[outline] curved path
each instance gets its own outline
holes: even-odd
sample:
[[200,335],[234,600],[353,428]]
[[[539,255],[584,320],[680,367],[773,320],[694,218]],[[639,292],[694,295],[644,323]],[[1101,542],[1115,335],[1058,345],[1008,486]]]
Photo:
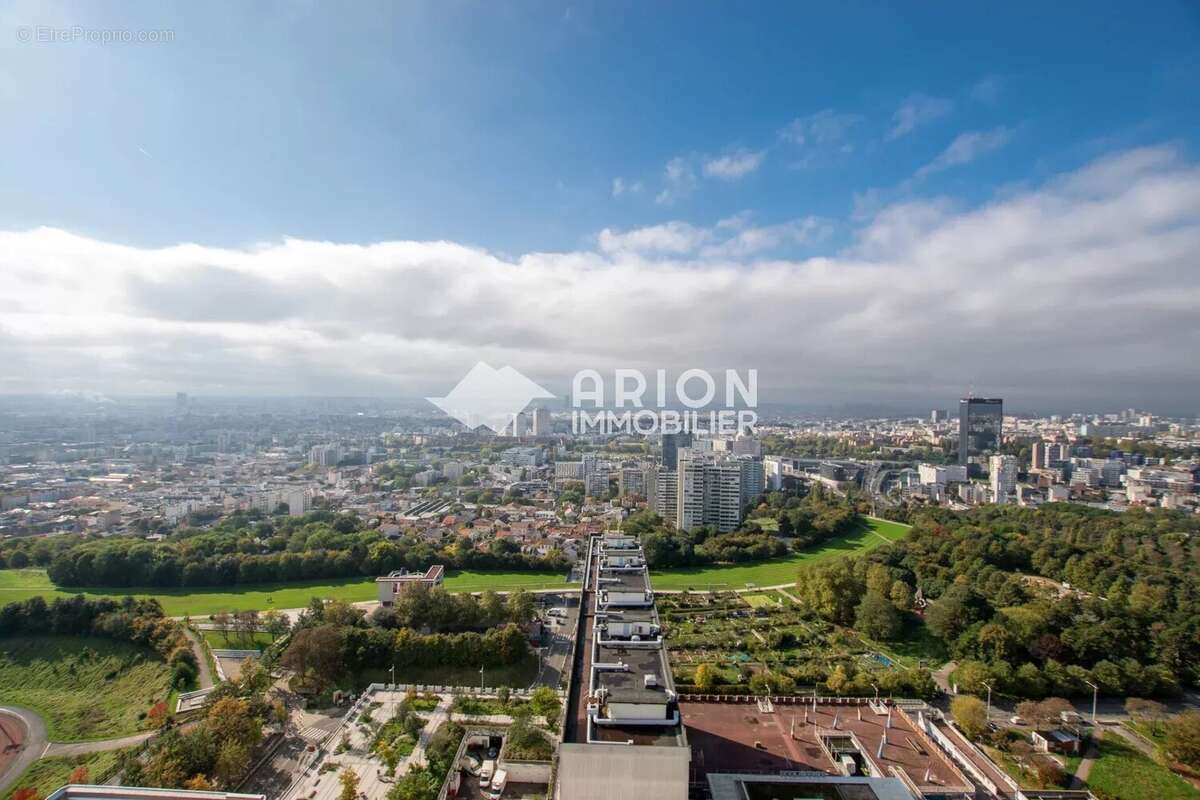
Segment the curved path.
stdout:
[[48,745],[47,731],[44,722],[40,716],[30,710],[13,706],[0,706],[0,713],[7,717],[16,718],[24,727],[25,735],[16,758],[0,774],[0,795],[4,795],[12,783],[35,761],[43,755]]
[[15,706],[0,706],[0,714],[20,720],[25,730],[25,736],[17,756],[0,774],[0,795],[1,797],[29,766],[42,757],[71,756],[131,747],[140,744],[155,735],[158,731],[148,731],[123,737],[91,741],[54,743],[49,741],[45,723],[39,714],[29,709]]

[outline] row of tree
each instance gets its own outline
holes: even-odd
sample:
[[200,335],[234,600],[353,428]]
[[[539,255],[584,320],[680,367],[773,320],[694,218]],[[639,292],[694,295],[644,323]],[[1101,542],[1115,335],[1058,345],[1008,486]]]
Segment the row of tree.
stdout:
[[457,536],[439,547],[411,535],[392,541],[375,529],[361,527],[357,517],[320,511],[296,518],[260,519],[248,514],[233,514],[209,530],[183,529],[162,542],[150,542],[138,536],[118,536],[97,540],[75,535],[54,538],[54,542],[18,540],[0,543],[0,567],[46,566],[51,581],[62,587],[197,587],[373,576],[399,569],[423,570],[436,562],[455,569],[566,570],[569,565],[560,552],[539,556],[522,553],[519,547],[505,540],[497,540],[478,548],[468,536]]
[[480,631],[422,633],[412,627],[392,627],[381,625],[375,614],[369,622],[364,620],[360,611],[340,602],[324,605],[320,615],[307,613],[301,618],[281,659],[281,664],[292,670],[318,693],[349,675],[356,675],[366,670],[413,667],[498,667],[521,663],[532,656],[526,635],[516,623],[509,622]]

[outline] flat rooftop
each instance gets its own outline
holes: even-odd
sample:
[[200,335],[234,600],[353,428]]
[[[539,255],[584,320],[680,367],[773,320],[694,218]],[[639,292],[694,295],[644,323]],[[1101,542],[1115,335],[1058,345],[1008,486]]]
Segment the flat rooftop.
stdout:
[[792,800],[801,796],[805,800],[911,800],[912,794],[897,778],[877,779],[857,777],[817,777],[711,774],[708,778],[708,784],[713,800]]
[[838,766],[828,757],[818,738],[849,740],[851,733],[860,744],[867,761],[877,763],[880,776],[891,777],[897,769],[924,791],[934,794],[968,790],[970,783],[924,735],[916,730],[897,710],[892,713],[890,729],[885,715],[877,715],[867,705],[818,703],[815,714],[811,703],[778,704],[773,713],[763,713],[756,703],[696,702],[685,700],[678,704],[693,752],[692,768],[695,779],[700,780],[708,773],[766,771],[819,771],[833,775],[841,773]]
[[619,590],[644,592],[649,586],[648,578],[644,568],[636,571],[614,571],[602,570],[599,574],[597,589],[612,591]]
[[[667,691],[671,688],[671,675],[666,663],[664,651],[658,648],[649,649],[612,646],[597,646],[596,662],[601,663],[621,662],[629,666],[627,671],[609,670],[596,670],[596,686],[608,689],[610,702],[642,703],[668,703]],[[653,675],[657,686],[650,688],[645,686],[645,675]]]

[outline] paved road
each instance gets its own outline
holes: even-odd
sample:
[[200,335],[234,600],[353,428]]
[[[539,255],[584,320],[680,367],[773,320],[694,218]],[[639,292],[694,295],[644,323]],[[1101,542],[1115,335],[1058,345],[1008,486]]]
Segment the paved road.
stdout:
[[198,664],[198,680],[200,689],[207,689],[213,687],[215,683],[204,648],[199,636],[185,626],[184,630],[191,643],[191,647]]
[[17,756],[0,775],[0,796],[4,795],[12,783],[35,761],[42,756],[47,747],[48,741],[46,728],[44,722],[39,715],[26,709],[10,706],[0,706],[0,714],[19,720],[25,730],[25,738]]
[[132,747],[140,744],[155,735],[158,731],[149,731],[124,737],[95,741],[56,743],[51,743],[45,748],[44,757],[61,756],[72,756]]
[[1087,750],[1084,756],[1081,760],[1072,778],[1072,788],[1079,789],[1086,787],[1092,766],[1099,755],[1099,750],[1094,742],[1090,742]]

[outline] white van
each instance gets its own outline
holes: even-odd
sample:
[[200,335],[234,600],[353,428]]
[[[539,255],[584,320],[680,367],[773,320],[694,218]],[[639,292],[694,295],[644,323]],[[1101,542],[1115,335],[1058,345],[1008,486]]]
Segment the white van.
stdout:
[[489,759],[484,761],[479,771],[479,785],[481,790],[487,790],[491,784],[496,765],[494,760]]
[[495,773],[487,797],[491,800],[500,800],[506,787],[507,781],[507,772],[503,769],[498,769]]

